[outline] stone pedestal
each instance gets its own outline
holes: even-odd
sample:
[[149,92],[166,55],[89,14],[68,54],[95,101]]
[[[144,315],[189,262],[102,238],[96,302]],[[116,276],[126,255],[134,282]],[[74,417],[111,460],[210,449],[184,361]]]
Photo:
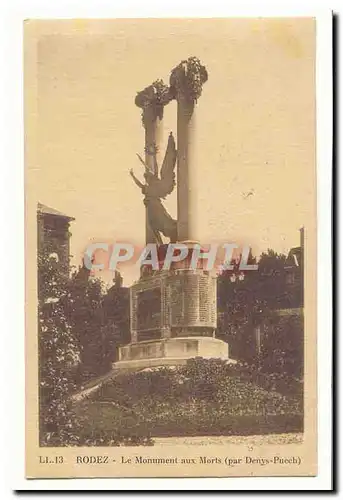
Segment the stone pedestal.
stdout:
[[125,368],[132,369],[140,369],[161,366],[172,366],[186,364],[188,359],[196,357],[224,359],[228,361],[228,344],[218,339],[209,337],[178,337],[174,338],[155,340],[149,340],[136,343],[132,343],[119,349],[119,360],[114,366],[115,369],[121,369]]
[[152,275],[140,278],[131,288],[130,297],[131,343],[119,348],[119,361],[115,363],[114,368],[141,368],[155,366],[184,364],[188,359],[196,357],[228,359],[228,344],[214,337],[217,324],[216,295],[216,278],[203,269],[178,269],[168,271],[157,271]]
[[216,278],[209,275],[209,273],[201,269],[193,270],[180,269],[173,271],[161,271],[152,276],[141,279],[131,287],[131,335],[134,342],[154,339],[193,335],[213,337],[217,324],[216,297]]

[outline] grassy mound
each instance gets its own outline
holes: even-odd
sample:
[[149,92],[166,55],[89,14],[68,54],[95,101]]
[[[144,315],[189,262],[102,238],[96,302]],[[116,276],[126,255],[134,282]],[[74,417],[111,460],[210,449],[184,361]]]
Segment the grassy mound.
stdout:
[[303,425],[302,387],[300,383],[281,375],[262,375],[252,367],[228,365],[218,360],[192,359],[184,366],[141,371],[129,374],[119,374],[115,379],[105,383],[86,400],[78,404],[76,410],[82,422],[85,432],[91,432],[103,445],[110,441],[114,444],[116,439],[126,440],[128,444],[150,444],[150,437],[171,436],[222,435],[241,435],[290,432],[301,432]]

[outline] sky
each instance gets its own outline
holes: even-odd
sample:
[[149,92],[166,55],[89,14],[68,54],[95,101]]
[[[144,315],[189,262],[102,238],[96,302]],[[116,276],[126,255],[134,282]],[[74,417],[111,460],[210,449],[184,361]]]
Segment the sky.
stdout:
[[[315,20],[308,18],[247,19],[103,20],[40,21],[35,23],[37,102],[35,160],[29,175],[37,200],[75,218],[71,225],[71,251],[74,265],[80,263],[84,250],[90,242],[128,242],[143,246],[145,235],[145,212],[140,192],[128,174],[132,167],[138,177],[143,173],[135,152],[144,153],[144,131],[141,121],[141,110],[134,105],[135,94],[160,77],[168,84],[170,71],[183,59],[196,55],[207,68],[208,76],[196,109],[195,141],[200,235],[202,243],[233,242],[251,246],[256,256],[269,247],[282,253],[299,244],[299,227],[312,228],[315,214]],[[176,103],[172,102],[164,110],[162,151],[164,151],[170,130],[176,135]],[[126,265],[122,270],[125,285],[130,285],[137,276],[136,270]],[[164,202],[172,217],[176,217],[176,191]],[[103,280],[111,282],[111,273],[103,271]]]

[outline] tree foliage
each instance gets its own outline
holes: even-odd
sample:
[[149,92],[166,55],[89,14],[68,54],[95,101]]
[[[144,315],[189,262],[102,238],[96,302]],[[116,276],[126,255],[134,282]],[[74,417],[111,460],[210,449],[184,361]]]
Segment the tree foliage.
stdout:
[[92,378],[108,372],[116,358],[117,345],[129,342],[129,303],[128,290],[122,287],[122,277],[117,275],[114,284],[105,294],[101,280],[92,277],[82,267],[71,277],[69,288],[70,300],[67,305],[67,313],[71,320],[80,350],[80,363],[78,369],[77,380],[80,384]]
[[56,254],[49,244],[45,244],[38,256],[38,306],[39,330],[38,334],[39,346],[39,404],[40,426],[40,445],[57,446],[61,443],[72,440],[74,431],[74,423],[68,407],[68,397],[75,389],[75,384],[73,378],[73,370],[79,359],[79,353],[77,341],[74,335],[71,323],[66,313],[65,306],[68,299],[68,275],[61,269],[61,265]]
[[117,276],[117,286],[105,293],[101,281],[90,277],[89,272],[84,266],[70,276],[68,270],[59,260],[52,243],[46,242],[40,246],[38,261],[39,375],[40,445],[57,446],[62,443],[74,444],[78,442],[80,431],[78,420],[74,416],[69,403],[70,397],[84,381],[109,371],[114,360],[118,343],[127,341],[128,319],[128,298],[121,286],[121,281]]
[[[295,318],[282,319],[275,313],[278,310],[293,306],[300,301],[298,299],[301,294],[298,290],[302,285],[291,287],[287,285],[286,274],[286,255],[277,253],[269,249],[266,253],[262,253],[258,262],[258,269],[254,271],[248,271],[243,274],[239,269],[240,261],[232,261],[233,270],[224,270],[218,278],[218,337],[228,342],[231,349],[230,355],[234,358],[251,363],[262,364],[264,369],[275,371],[282,369],[294,374],[302,373],[303,359],[303,322]],[[260,324],[261,330],[260,346],[257,345],[257,328]],[[255,259],[250,255],[248,263],[256,263]]]

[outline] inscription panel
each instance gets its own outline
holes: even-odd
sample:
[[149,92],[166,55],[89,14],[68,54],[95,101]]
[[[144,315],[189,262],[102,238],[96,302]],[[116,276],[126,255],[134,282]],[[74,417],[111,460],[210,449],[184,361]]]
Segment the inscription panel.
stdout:
[[[145,330],[159,330],[162,325],[161,302],[161,291],[160,287],[144,290],[137,294],[137,322],[136,324],[138,333]],[[145,335],[145,338],[149,338],[149,335]]]

